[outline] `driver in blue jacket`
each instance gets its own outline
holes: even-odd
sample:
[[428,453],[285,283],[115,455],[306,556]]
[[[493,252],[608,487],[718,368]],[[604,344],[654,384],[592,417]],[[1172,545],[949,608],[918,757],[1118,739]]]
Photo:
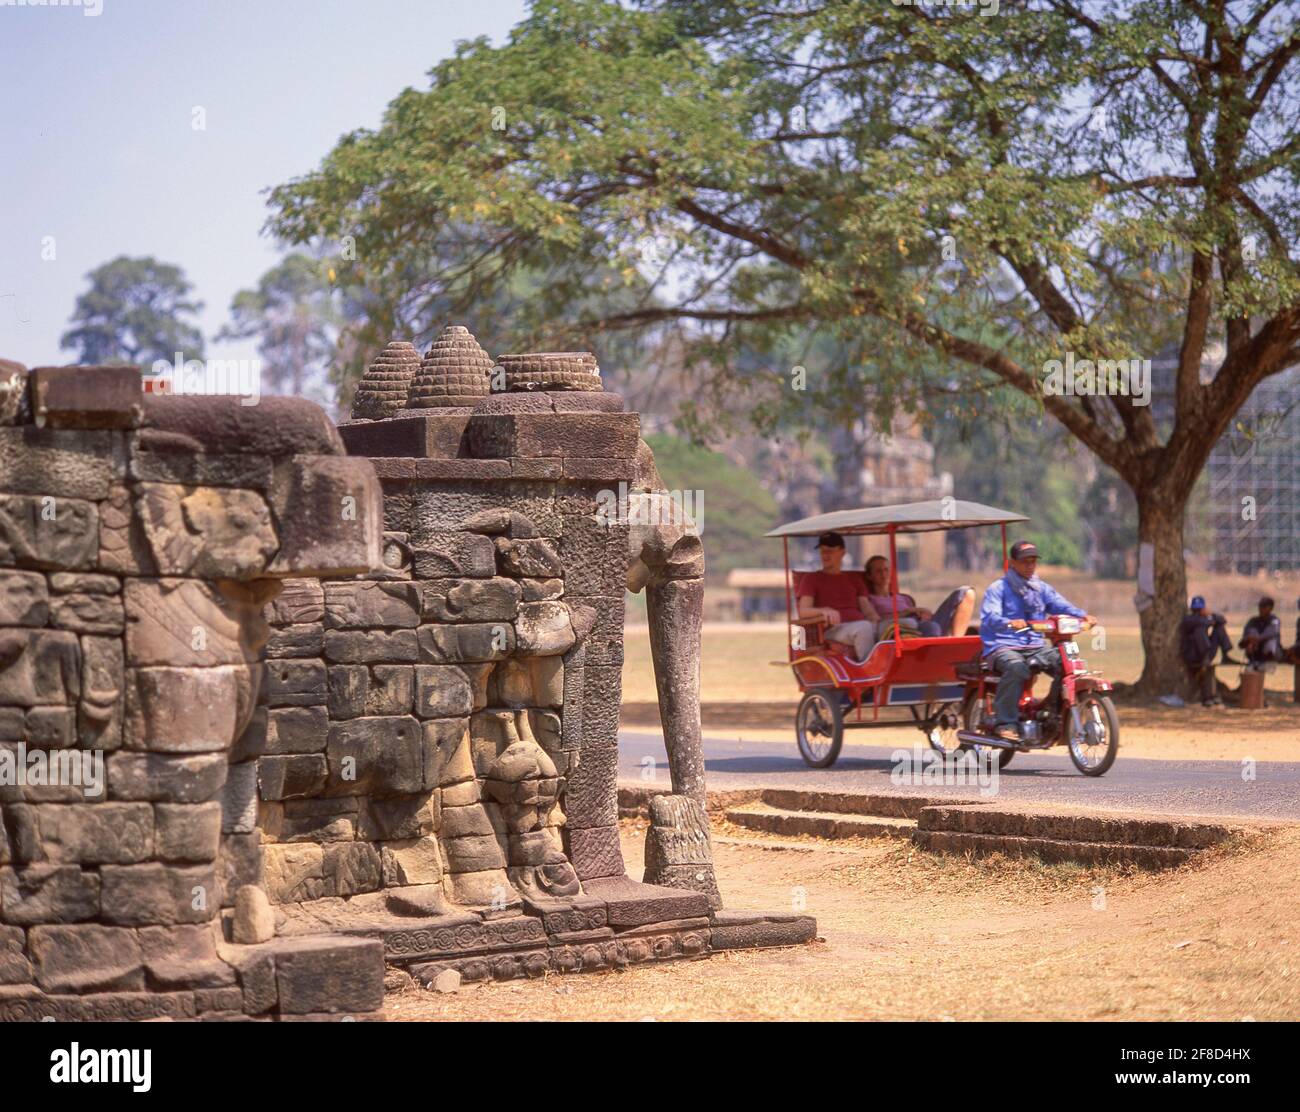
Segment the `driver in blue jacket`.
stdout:
[[1029,623],[1062,614],[1077,617],[1092,625],[1096,620],[1071,603],[1037,576],[1038,550],[1032,542],[1019,541],[1010,548],[1008,572],[988,587],[983,598],[980,627],[984,658],[1000,678],[994,699],[997,736],[1007,740],[1019,740],[1019,700],[1025,684],[1036,670],[1049,674],[1053,681],[1047,704],[1054,707],[1059,697],[1062,671],[1059,654]]

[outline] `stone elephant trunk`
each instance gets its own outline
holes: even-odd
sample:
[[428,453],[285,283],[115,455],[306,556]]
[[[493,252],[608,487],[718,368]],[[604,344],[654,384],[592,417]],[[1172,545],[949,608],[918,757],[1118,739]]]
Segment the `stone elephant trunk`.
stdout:
[[665,492],[648,446],[642,441],[637,485],[645,488],[628,494],[629,544],[628,590],[646,592],[648,624],[662,729],[669,762],[671,794],[650,797],[650,825],[645,850],[646,882],[669,887],[689,888],[707,895],[714,910],[722,906],[714,872],[706,807],[705,771],[700,711],[700,663],[704,586],[704,554],[697,526],[684,509],[685,498]]

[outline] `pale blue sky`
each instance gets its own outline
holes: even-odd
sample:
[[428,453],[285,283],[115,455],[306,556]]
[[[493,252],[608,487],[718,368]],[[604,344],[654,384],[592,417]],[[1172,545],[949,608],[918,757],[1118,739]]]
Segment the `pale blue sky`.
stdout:
[[[120,254],[149,255],[182,266],[205,305],[201,319],[210,357],[254,355],[252,344],[211,344],[237,289],[251,286],[279,255],[274,243],[260,234],[267,211],[261,190],[312,169],[344,131],[377,125],[386,104],[406,86],[427,87],[426,72],[460,40],[485,35],[498,44],[525,14],[525,0],[316,0],[101,0],[102,12],[94,17],[79,7],[0,7],[0,356],[31,365],[68,363],[75,354],[57,346],[89,269]],[[206,111],[206,131],[191,128],[196,105]],[[43,239],[52,236],[56,259],[42,260]]]

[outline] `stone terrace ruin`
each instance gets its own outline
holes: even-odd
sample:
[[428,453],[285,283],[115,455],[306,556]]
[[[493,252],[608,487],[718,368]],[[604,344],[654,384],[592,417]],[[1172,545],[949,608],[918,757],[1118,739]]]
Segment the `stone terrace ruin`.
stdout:
[[[606,391],[588,353],[503,356],[495,364],[464,329],[447,328],[422,361],[411,344],[390,343],[359,385],[352,419],[335,429],[317,406],[295,399],[145,397],[135,368],[0,368],[0,1018],[304,1018],[379,1014],[386,961],[428,981],[450,968],[471,981],[581,971],[703,955],[720,948],[805,942],[816,930],[808,917],[722,911],[712,866],[704,799],[697,674],[704,557],[695,530],[672,514],[635,416]],[[616,784],[624,589],[645,590],[673,791],[653,801],[643,883],[628,878],[618,842]],[[90,781],[99,754],[103,790],[68,780],[80,769]]]

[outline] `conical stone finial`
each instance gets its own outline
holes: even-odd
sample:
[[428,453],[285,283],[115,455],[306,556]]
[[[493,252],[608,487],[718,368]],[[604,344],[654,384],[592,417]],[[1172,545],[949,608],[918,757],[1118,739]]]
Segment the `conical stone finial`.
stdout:
[[463,406],[472,405],[490,393],[490,373],[494,363],[468,329],[457,324],[445,327],[426,353],[417,376],[412,381],[407,405],[412,409]]
[[413,344],[407,341],[391,340],[366,371],[358,385],[351,412],[353,419],[383,419],[393,415],[406,407],[409,387],[420,366],[419,354]]

